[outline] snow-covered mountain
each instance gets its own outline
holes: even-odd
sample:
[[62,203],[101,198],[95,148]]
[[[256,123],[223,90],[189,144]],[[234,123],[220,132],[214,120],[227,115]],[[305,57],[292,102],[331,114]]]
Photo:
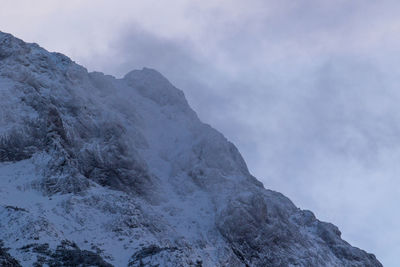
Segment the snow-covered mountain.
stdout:
[[235,146],[220,133],[200,121],[185,99],[184,94],[159,73],[151,69],[134,70],[121,79],[95,72],[90,73],[62,54],[48,52],[35,44],[28,44],[8,34],[0,33],[0,266],[382,266],[374,256],[350,245],[340,238],[341,233],[336,226],[317,220],[312,212],[298,209],[290,200],[281,194],[264,188],[262,184],[250,174],[244,161]]

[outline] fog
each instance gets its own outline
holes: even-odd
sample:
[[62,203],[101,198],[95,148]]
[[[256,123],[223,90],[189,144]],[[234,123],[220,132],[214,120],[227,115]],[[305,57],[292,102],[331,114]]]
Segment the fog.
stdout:
[[301,208],[312,210],[321,220],[329,221],[339,226],[346,241],[376,255],[385,266],[397,266],[400,249],[400,231],[396,224],[399,219],[397,205],[400,201],[398,182],[400,155],[400,101],[399,79],[400,21],[398,17],[400,3],[393,1],[288,1],[177,1],[87,1],[3,1],[0,13],[0,30],[9,32],[27,41],[38,43],[47,49],[64,53],[90,70],[100,71],[120,77],[131,70],[145,66],[157,69],[186,94],[187,98],[202,120],[216,128],[237,145],[253,174],[264,183],[265,187],[282,192]]

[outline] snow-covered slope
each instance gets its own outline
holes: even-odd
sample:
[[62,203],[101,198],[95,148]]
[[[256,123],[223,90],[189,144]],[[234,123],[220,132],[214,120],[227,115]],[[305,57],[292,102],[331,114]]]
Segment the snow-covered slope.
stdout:
[[150,69],[134,70],[121,79],[99,73],[89,73],[64,55],[48,52],[35,44],[28,44],[8,34],[0,33],[0,241],[0,266],[146,266],[381,266],[374,256],[351,246],[340,238],[340,231],[332,224],[318,221],[310,211],[300,210],[282,194],[265,189],[251,174],[236,147],[217,131],[200,121],[188,104],[182,92],[169,83],[159,72]]

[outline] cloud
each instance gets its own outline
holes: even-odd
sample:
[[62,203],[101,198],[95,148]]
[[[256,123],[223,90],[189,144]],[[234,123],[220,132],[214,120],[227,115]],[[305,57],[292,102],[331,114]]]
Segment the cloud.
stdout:
[[[123,73],[133,68],[148,66],[158,69],[174,83],[185,91],[191,103],[203,119],[219,129],[238,145],[254,173],[269,187],[283,192],[291,197],[300,207],[312,209],[320,218],[338,224],[344,233],[344,237],[356,245],[375,253],[388,265],[396,252],[396,236],[387,227],[387,221],[396,220],[393,214],[397,197],[397,190],[392,190],[396,180],[397,167],[395,162],[400,160],[398,144],[398,107],[399,94],[396,89],[397,77],[388,66],[392,64],[391,53],[398,48],[389,46],[387,42],[381,42],[360,26],[358,10],[347,11],[341,14],[338,8],[330,10],[330,6],[323,6],[313,12],[314,16],[307,17],[307,11],[295,7],[287,13],[278,13],[278,17],[258,18],[251,17],[239,18],[226,16],[224,21],[212,17],[224,15],[224,10],[218,10],[207,16],[203,32],[197,38],[187,35],[183,38],[163,36],[134,25],[120,32],[121,37],[111,42],[109,51],[118,51],[105,62],[114,62],[113,66],[98,64],[113,73]],[[376,24],[382,23],[379,18],[371,17]],[[378,36],[385,36],[385,30],[377,32]]]
[[35,41],[51,50],[63,52],[92,70],[100,70],[120,77],[134,68],[152,67],[160,71],[178,87],[184,90],[190,102],[201,118],[221,131],[238,146],[253,173],[268,187],[285,193],[300,207],[313,210],[321,219],[333,222],[339,226],[345,238],[353,244],[375,253],[386,266],[396,266],[398,252],[397,207],[400,198],[397,175],[400,158],[399,100],[400,24],[398,19],[399,3],[395,1],[317,1],[263,0],[241,1],[237,0],[205,1],[99,1],[63,1],[25,1],[21,4],[6,0],[0,12],[0,22],[4,29],[30,41]]

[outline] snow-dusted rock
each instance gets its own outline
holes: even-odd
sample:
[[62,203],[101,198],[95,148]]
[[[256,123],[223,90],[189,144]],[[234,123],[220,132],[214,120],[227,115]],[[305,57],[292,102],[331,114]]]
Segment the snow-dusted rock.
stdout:
[[311,212],[298,209],[282,194],[265,189],[251,174],[236,147],[217,131],[200,121],[185,99],[184,94],[159,73],[152,69],[134,70],[121,79],[95,72],[91,74],[62,54],[48,52],[35,44],[28,44],[8,34],[0,33],[0,241],[0,260],[11,266],[39,266],[43,265],[56,266],[160,266],[381,266],[374,256],[351,246],[340,238],[340,232],[334,225],[318,221]]

